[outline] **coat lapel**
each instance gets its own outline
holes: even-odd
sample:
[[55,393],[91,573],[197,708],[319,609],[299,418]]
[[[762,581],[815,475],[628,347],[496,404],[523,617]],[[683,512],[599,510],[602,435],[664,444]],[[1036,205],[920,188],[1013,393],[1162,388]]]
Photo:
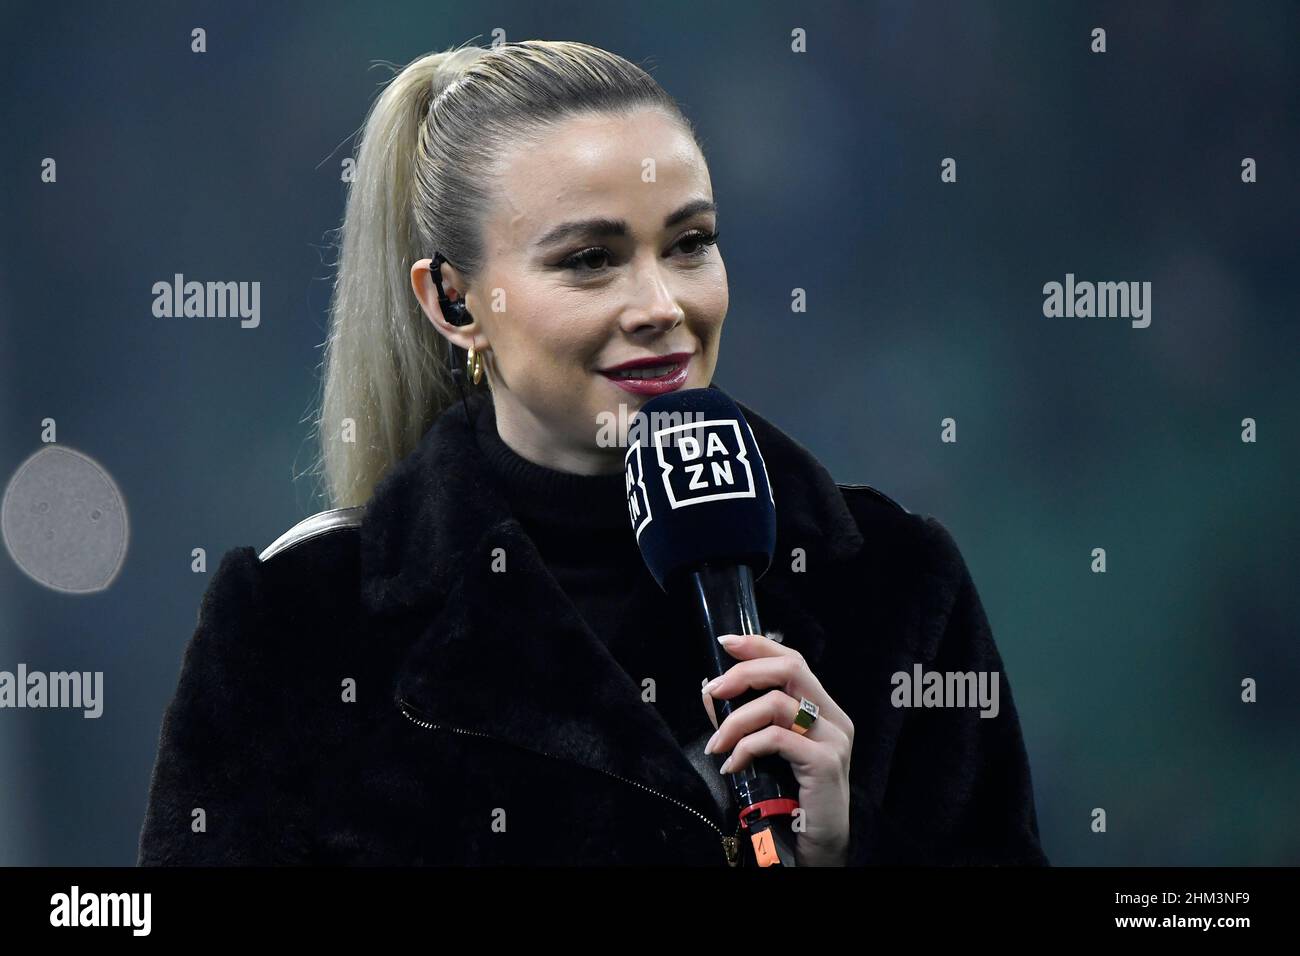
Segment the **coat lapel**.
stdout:
[[[655,707],[642,702],[639,685],[627,674],[577,612],[546,567],[530,538],[495,490],[463,407],[458,402],[439,417],[414,452],[398,463],[378,485],[365,513],[361,531],[362,597],[368,611],[380,619],[398,619],[415,637],[402,649],[392,693],[435,724],[481,734],[640,784],[707,814],[721,825],[720,813],[702,775],[710,758],[683,750]],[[857,552],[863,540],[834,481],[806,450],[742,405],[769,469],[777,511],[777,553],[771,569],[755,584],[762,625],[816,664],[827,638],[803,583],[808,576],[790,571],[791,548],[804,548],[810,569],[822,561],[841,561]],[[664,597],[648,574],[637,586],[629,621]],[[472,417],[488,398],[477,394],[469,402]],[[505,571],[494,570],[494,557],[505,555]],[[703,748],[704,736],[687,750]]]

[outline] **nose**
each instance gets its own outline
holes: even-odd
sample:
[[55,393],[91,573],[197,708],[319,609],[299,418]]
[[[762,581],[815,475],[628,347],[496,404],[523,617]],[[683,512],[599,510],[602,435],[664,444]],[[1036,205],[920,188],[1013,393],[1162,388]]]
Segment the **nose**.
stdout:
[[622,328],[630,334],[645,330],[667,332],[685,320],[684,310],[678,305],[662,274],[656,257],[651,256],[649,262],[640,269],[637,278],[637,291],[635,299],[624,311],[621,321]]

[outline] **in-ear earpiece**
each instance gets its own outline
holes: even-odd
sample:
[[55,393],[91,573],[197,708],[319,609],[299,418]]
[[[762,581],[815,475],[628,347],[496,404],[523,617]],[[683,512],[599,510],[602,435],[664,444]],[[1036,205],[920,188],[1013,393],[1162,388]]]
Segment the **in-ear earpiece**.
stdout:
[[[449,299],[442,283],[441,265],[449,261],[439,252],[435,252],[431,258],[431,270],[442,314],[450,324],[460,327],[467,324],[473,320],[462,298],[453,301]],[[461,396],[467,424],[470,419],[470,413],[465,385],[466,372],[462,362],[456,356],[456,347],[450,338],[446,338],[448,371]]]
[[435,252],[432,257],[431,270],[442,313],[449,323],[458,326],[468,324],[472,319],[462,298],[450,300],[442,284],[441,265],[449,261],[439,252]]
[[[453,302],[447,295],[447,290],[442,288],[442,264],[448,260],[441,252],[434,252],[428,271],[433,274],[433,285],[438,291],[438,306],[442,311],[442,316],[453,325],[468,325],[473,319],[465,305],[464,299],[458,298]],[[469,420],[469,400],[465,394],[465,369],[456,357],[456,344],[447,338],[447,370],[460,393],[460,401],[465,409],[465,419]]]

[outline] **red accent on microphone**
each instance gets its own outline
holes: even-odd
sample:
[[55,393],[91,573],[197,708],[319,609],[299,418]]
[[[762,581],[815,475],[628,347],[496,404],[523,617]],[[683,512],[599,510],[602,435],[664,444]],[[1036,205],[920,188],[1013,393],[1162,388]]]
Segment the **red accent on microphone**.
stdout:
[[755,822],[769,816],[789,815],[800,806],[795,798],[775,798],[754,803],[741,814],[739,822],[747,830],[751,822]]

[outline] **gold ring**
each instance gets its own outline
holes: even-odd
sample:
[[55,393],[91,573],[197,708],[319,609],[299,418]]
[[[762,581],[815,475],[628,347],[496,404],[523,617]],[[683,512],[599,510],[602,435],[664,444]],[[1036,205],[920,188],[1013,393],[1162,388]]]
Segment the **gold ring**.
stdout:
[[817,705],[805,698],[801,697],[798,710],[789,728],[804,736],[819,717],[819,709]]

